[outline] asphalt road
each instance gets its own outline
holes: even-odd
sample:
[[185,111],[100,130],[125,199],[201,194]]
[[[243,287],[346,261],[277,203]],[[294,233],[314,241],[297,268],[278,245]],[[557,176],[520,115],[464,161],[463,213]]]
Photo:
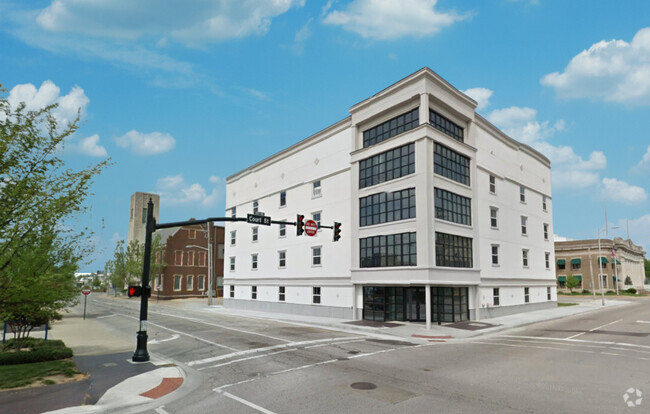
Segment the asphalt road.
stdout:
[[[558,412],[585,413],[650,412],[650,300],[638,299],[631,304],[466,340],[418,344],[397,340],[392,341],[316,328],[291,325],[275,321],[238,317],[150,304],[149,321],[149,351],[180,363],[198,386],[176,400],[148,412],[155,413],[433,413],[543,413]],[[90,303],[93,314],[119,334],[135,341],[139,302],[108,299],[95,296]]]

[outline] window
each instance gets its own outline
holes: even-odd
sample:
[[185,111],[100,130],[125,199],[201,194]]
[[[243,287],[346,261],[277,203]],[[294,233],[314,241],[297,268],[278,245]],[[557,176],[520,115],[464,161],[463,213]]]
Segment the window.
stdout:
[[321,248],[320,246],[318,247],[312,247],[312,266],[319,266],[322,264],[321,261]]
[[471,268],[473,267],[472,239],[460,236],[437,232],[436,233],[436,266]]
[[388,139],[392,137],[412,129],[419,125],[419,108],[415,108],[407,112],[400,115],[381,124],[366,130],[363,133],[363,147],[365,148]]
[[235,287],[234,285],[230,285],[229,288],[229,294],[230,298],[234,298],[235,296]]
[[199,275],[198,278],[198,288],[200,291],[204,291],[205,289],[205,275]]
[[321,288],[319,287],[313,287],[313,303],[316,304],[320,304],[321,302]]
[[206,266],[206,255],[207,257],[206,251],[199,251],[198,254],[198,265],[201,266]]
[[359,173],[360,179],[359,184],[359,188],[363,188],[371,186],[402,177],[411,174],[415,172],[415,161],[414,144],[411,143],[360,161],[359,166]]
[[494,207],[490,207],[490,220],[491,228],[496,229],[498,229],[498,208]]
[[230,262],[230,271],[235,271],[235,258],[236,257],[232,256],[229,258]]
[[602,276],[601,274],[602,280],[602,285],[604,289],[607,289],[608,287],[608,279],[607,275],[603,274]]
[[253,227],[252,230],[252,242],[257,242],[258,240],[258,232],[259,228],[257,227]]
[[495,266],[499,265],[499,245],[492,245],[491,248],[492,265],[496,265]]
[[253,270],[256,270],[258,267],[258,255],[256,254],[252,254],[251,257],[251,265]]
[[195,261],[194,258],[195,252],[193,251],[188,251],[187,254],[188,259],[187,262],[187,266],[193,266],[195,265]]
[[521,234],[523,235],[527,235],[527,217],[523,216],[521,216]]
[[549,226],[546,222],[545,224],[544,222],[543,227],[544,240],[549,240]]
[[286,191],[282,191],[281,193],[280,191],[280,207],[282,207],[286,206]]
[[524,186],[520,186],[520,201],[521,203],[525,203],[526,201],[525,187]]
[[407,189],[388,193],[388,192],[377,193],[360,199],[360,226],[365,226],[413,218],[416,216],[415,197],[415,188]]
[[231,217],[234,218],[236,217],[236,207],[232,207],[231,210]]
[[142,222],[143,224],[146,223],[147,219],[147,208],[145,208],[147,207],[143,208],[142,213]]
[[471,225],[471,199],[439,188],[434,188],[435,198],[435,217],[444,220],[465,225]]
[[360,239],[360,264],[361,268],[380,267],[407,266],[416,266],[417,262],[416,251],[416,232],[389,235],[384,235],[365,238]]
[[236,243],[236,231],[231,231],[230,234],[230,240],[231,246],[234,246]]
[[530,302],[530,298],[529,289],[530,288],[526,287],[524,289],[524,295],[525,303],[529,303]]
[[251,289],[251,299],[257,299],[257,286],[252,286]]
[[180,275],[174,275],[174,279],[173,288],[174,291],[180,291],[181,289],[182,276]]
[[320,231],[321,219],[321,212],[314,212],[316,213],[312,213],[312,219],[315,223],[316,222],[318,229],[317,231]]
[[470,159],[442,145],[435,143],[434,150],[434,173],[466,185],[470,185],[470,173],[469,169]]
[[499,292],[499,288],[493,288],[493,304],[494,306],[498,306],[500,305]]
[[559,259],[557,262],[558,268],[559,270],[563,270],[565,269],[565,265],[566,261],[563,259]]
[[529,265],[528,255],[529,251],[528,249],[522,249],[522,257],[523,267],[527,268]]
[[550,252],[545,252],[545,267],[546,269],[550,269]]
[[192,291],[193,289],[193,275],[188,275],[187,278],[186,287],[187,291]]
[[571,269],[573,270],[577,270],[581,269],[581,259],[579,258],[574,258],[576,259],[571,259],[570,264],[571,262]]
[[552,300],[551,291],[551,287],[547,287],[547,300]]
[[322,195],[321,188],[321,181],[319,180],[312,182],[313,189],[312,187],[312,197],[319,197]]
[[278,253],[279,263],[279,267],[281,268],[285,268],[286,266],[286,251],[279,251]]
[[542,207],[543,211],[547,211],[547,200],[545,195],[542,195]]
[[286,301],[285,300],[285,288],[284,286],[280,286],[279,289],[279,296],[278,300],[282,302]]
[[286,224],[280,224],[279,227],[279,237],[282,238],[286,237]]
[[430,109],[429,113],[430,115],[430,124],[439,130],[460,142],[464,142],[463,135],[463,129],[459,126],[442,115],[435,111]]
[[195,239],[196,237],[196,230],[194,229],[188,229],[188,238],[191,239]]
[[496,194],[496,177],[492,175],[490,175],[489,178],[489,189],[490,193],[495,194]]
[[253,201],[253,214],[257,214],[259,211],[259,205],[258,200],[254,200],[256,201]]
[[182,266],[183,264],[183,251],[177,250],[175,252],[175,260],[174,262],[176,266]]

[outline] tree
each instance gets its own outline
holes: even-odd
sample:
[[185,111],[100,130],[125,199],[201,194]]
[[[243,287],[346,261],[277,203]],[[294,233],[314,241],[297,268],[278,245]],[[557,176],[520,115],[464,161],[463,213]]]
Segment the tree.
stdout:
[[566,287],[569,288],[570,292],[573,293],[573,289],[580,285],[581,281],[581,280],[575,277],[572,274],[568,274],[566,278]]
[[74,303],[78,291],[74,284],[74,273],[82,261],[90,252],[92,244],[86,231],[76,232],[67,224],[85,212],[84,202],[88,196],[93,179],[108,165],[109,159],[78,171],[67,168],[61,156],[66,139],[78,130],[79,116],[71,123],[60,125],[52,114],[56,104],[35,111],[27,110],[23,102],[14,108],[7,102],[6,91],[0,86],[0,319],[12,321],[20,325],[19,329],[27,336],[34,325],[44,320],[60,319],[62,309]]
[[646,258],[644,258],[645,274],[646,280],[646,284],[650,284],[650,260],[649,260]]
[[[141,244],[134,240],[130,242],[125,251],[124,246],[125,242],[121,240],[117,242],[113,259],[106,264],[111,274],[111,282],[116,289],[122,290],[130,284],[137,284],[141,279],[143,270],[144,256],[144,244]],[[160,236],[155,235],[152,240],[152,244],[150,266],[150,275],[157,275],[161,273],[165,265],[166,265],[162,259],[164,248]],[[157,261],[156,257],[161,257]]]

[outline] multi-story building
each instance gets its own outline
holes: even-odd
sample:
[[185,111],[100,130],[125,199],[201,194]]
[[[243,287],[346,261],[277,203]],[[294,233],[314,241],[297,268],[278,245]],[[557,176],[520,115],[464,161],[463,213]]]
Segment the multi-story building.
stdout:
[[[164,264],[161,274],[152,275],[152,295],[161,299],[170,299],[192,297],[199,297],[208,295],[209,281],[208,255],[210,251],[208,247],[208,227],[204,224],[197,224],[163,229],[156,231],[154,237],[159,236],[164,247],[162,253],[158,252],[155,256],[155,262]],[[215,296],[221,296],[223,292],[223,277],[224,227],[210,225],[210,242],[212,246],[213,288]]]
[[[578,279],[580,283],[575,289],[581,290],[600,291],[601,287],[605,290],[622,290],[633,288],[639,290],[644,288],[645,276],[644,260],[646,252],[641,247],[636,245],[630,240],[619,238],[600,240],[600,256],[599,254],[599,239],[555,241],[556,270],[558,287],[566,290],[567,275],[571,275]],[[599,271],[599,261],[602,267]],[[613,257],[611,251],[615,252]]]
[[263,213],[275,220],[294,222],[298,213],[329,227],[336,221],[342,223],[342,240],[333,243],[331,229],[321,229],[315,237],[297,236],[293,225],[255,226],[240,222],[226,222],[224,305],[230,307],[372,320],[461,321],[556,306],[550,161],[536,150],[509,137],[475,112],[476,103],[428,68],[424,68],[350,108],[350,116],[288,148],[227,178],[226,214],[243,218],[248,213]]

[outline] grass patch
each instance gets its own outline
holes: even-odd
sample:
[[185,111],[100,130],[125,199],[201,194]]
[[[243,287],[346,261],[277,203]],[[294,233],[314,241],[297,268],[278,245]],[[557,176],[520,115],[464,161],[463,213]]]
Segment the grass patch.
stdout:
[[576,303],[572,303],[558,302],[557,305],[559,307],[563,307],[579,305]]
[[62,375],[66,377],[73,377],[78,373],[75,363],[70,360],[58,360],[56,361],[50,361],[24,364],[0,366],[0,389],[23,387],[34,383],[40,381],[45,384],[52,384],[56,382],[44,378],[49,376],[58,375]]
[[[23,364],[59,360],[66,359],[72,357],[73,353],[71,349],[66,347],[62,341],[58,340],[52,340],[46,341],[39,338],[27,338],[26,341],[21,342],[11,339],[5,343],[4,349],[0,353],[0,365],[4,365]],[[18,349],[21,344],[25,348]]]

